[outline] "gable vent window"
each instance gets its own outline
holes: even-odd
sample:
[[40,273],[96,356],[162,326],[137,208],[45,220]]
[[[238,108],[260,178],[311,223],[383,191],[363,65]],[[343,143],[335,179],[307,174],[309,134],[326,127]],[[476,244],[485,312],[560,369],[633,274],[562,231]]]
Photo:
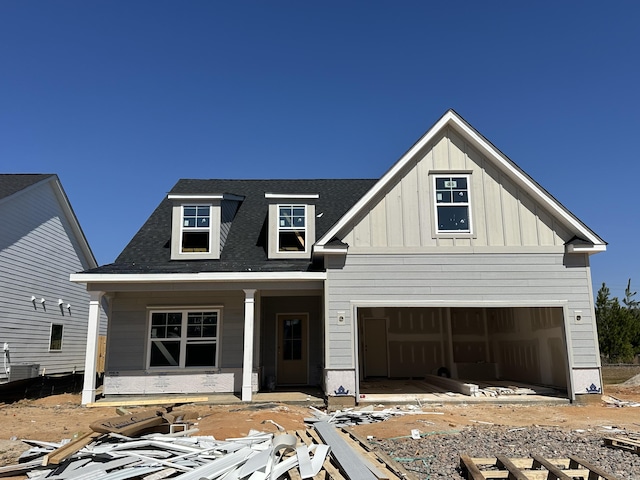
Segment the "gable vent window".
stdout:
[[307,243],[306,240],[306,205],[278,205],[278,252],[305,252]]
[[456,176],[435,176],[434,179],[435,204],[437,221],[437,233],[471,233],[471,222],[469,189],[470,179],[468,175],[458,175]]
[[210,223],[210,205],[185,205],[183,208],[182,231],[182,247],[181,251],[184,253],[193,252],[210,252]]

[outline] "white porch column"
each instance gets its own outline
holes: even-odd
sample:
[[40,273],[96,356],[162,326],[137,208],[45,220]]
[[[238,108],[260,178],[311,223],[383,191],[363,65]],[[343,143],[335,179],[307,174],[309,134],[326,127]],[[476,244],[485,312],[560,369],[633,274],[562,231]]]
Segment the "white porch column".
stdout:
[[96,388],[97,351],[98,349],[100,314],[100,303],[104,292],[90,292],[90,297],[85,360],[84,377],[84,382],[82,394],[82,405],[95,402]]
[[245,313],[244,336],[243,372],[242,379],[241,401],[251,402],[252,397],[253,355],[254,322],[255,316],[255,289],[244,289],[245,295]]

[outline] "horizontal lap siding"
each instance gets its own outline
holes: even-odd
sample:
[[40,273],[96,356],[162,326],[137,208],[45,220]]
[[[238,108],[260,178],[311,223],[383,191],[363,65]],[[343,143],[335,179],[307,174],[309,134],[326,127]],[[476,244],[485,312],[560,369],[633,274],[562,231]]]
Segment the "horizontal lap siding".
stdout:
[[[85,269],[78,245],[67,219],[50,184],[46,183],[21,193],[0,205],[0,217],[4,226],[0,231],[0,344],[9,343],[11,363],[35,363],[40,365],[40,373],[55,374],[84,370],[89,297],[84,286],[69,282],[69,275]],[[51,324],[63,324],[63,342],[61,351],[49,352]],[[62,312],[58,305],[58,299],[63,299],[64,305]],[[35,309],[30,299],[33,294],[37,299]],[[6,379],[3,370],[0,374],[0,382]],[[45,297],[45,309],[39,301]],[[66,307],[67,303],[71,305],[70,312]],[[103,313],[102,318],[106,324],[106,318]]]
[[[344,268],[328,269],[327,287],[330,352],[329,368],[353,368],[353,343],[350,339],[354,328],[352,319],[345,325],[336,324],[337,311],[345,311],[351,317],[351,303],[382,302],[397,306],[414,302],[443,302],[449,306],[460,305],[464,302],[475,302],[479,306],[492,306],[490,302],[498,302],[524,306],[528,303],[538,305],[563,301],[568,305],[572,354],[573,366],[594,366],[598,364],[595,319],[592,314],[588,266],[584,266],[585,258],[579,256],[565,260],[562,254],[532,254],[384,255],[359,255],[349,254]],[[582,321],[576,325],[571,314],[575,310],[582,310]],[[566,267],[564,261],[572,265]]]
[[193,307],[196,311],[199,305],[206,306],[222,306],[222,320],[219,336],[219,362],[221,368],[242,368],[243,354],[244,310],[244,293],[237,291],[226,291],[224,292],[174,292],[120,293],[113,298],[110,326],[108,336],[107,371],[145,370],[147,365],[148,325],[148,307],[160,309],[164,307],[169,308]]

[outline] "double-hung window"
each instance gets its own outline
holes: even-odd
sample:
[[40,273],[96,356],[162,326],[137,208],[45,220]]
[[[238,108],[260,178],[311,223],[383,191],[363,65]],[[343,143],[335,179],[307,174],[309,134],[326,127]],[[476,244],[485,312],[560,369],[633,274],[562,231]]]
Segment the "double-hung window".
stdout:
[[469,187],[470,183],[470,175],[434,175],[434,189],[435,197],[434,202],[436,214],[436,233],[452,234],[461,233],[472,233]]
[[278,205],[278,252],[305,252],[307,243],[306,240],[307,225],[306,216],[306,205]]
[[150,311],[149,349],[149,367],[210,367],[215,368],[218,364],[218,341],[220,325],[220,309],[205,309],[197,311],[184,310],[180,311]]
[[210,252],[211,248],[211,209],[210,205],[183,205],[182,210],[182,234],[181,253],[196,252]]

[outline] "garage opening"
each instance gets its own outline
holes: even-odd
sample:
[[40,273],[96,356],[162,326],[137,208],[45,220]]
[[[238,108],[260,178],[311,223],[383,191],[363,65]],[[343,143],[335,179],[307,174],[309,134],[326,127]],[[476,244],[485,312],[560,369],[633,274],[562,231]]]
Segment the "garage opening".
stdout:
[[568,382],[568,360],[564,329],[563,309],[559,307],[512,307],[490,308],[450,307],[375,307],[371,308],[358,308],[358,354],[361,388],[383,387],[382,380],[406,379],[423,380],[433,375],[488,385],[509,382],[515,385],[547,387],[566,393]]

